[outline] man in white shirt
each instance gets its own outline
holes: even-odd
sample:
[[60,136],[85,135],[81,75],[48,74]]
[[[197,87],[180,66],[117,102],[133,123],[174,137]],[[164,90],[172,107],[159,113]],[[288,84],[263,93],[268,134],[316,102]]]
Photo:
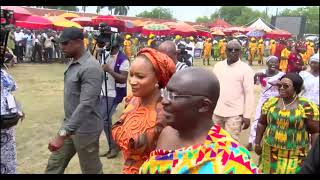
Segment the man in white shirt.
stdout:
[[213,119],[215,123],[219,125],[230,133],[235,140],[240,140],[240,131],[249,128],[250,124],[250,118],[254,109],[254,73],[251,67],[250,67],[245,63],[240,60],[241,52],[241,47],[240,43],[236,40],[232,40],[228,42],[226,51],[227,55],[227,60],[221,61],[217,63],[214,67],[213,72],[217,76],[220,83],[220,94],[218,102],[216,107],[214,113]]
[[55,38],[50,34],[52,33],[48,32],[47,34],[42,37],[46,38],[44,40],[44,60],[47,62],[52,62],[53,54],[53,48],[54,44],[52,40]]
[[[116,157],[119,151],[120,151],[117,145],[114,141],[112,137],[111,129],[112,125],[112,116],[115,112],[118,105],[126,95],[127,80],[129,69],[129,62],[128,58],[120,49],[120,43],[116,42],[112,45],[111,52],[105,50],[107,49],[102,50],[100,63],[103,69],[106,73],[105,79],[108,81],[106,86],[104,80],[102,84],[102,89],[100,101],[100,110],[102,117],[104,121],[104,131],[108,141],[109,146],[109,150],[105,153],[101,154],[101,156],[107,156],[107,158],[112,158]],[[103,47],[102,43],[98,41],[99,47]]]
[[17,56],[17,60],[19,63],[23,62],[23,40],[24,34],[21,30],[20,28],[17,28],[15,32],[14,31],[15,47],[15,55]]

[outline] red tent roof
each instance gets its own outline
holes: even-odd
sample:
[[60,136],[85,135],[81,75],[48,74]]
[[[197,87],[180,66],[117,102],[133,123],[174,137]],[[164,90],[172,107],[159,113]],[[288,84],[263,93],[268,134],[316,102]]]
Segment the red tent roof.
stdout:
[[231,25],[223,20],[224,19],[217,18],[213,23],[208,26],[211,27],[222,27],[227,28],[233,26]]

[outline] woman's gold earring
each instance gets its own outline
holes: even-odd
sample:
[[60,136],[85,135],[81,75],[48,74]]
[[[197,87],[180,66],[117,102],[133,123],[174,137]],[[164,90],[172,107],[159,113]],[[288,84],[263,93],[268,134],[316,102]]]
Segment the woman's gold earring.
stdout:
[[155,88],[159,88],[159,84],[157,82],[155,85]]

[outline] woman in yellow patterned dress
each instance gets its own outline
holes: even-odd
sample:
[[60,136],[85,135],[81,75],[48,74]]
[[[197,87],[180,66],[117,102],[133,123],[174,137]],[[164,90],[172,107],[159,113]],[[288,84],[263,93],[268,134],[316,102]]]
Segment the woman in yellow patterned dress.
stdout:
[[258,123],[255,144],[255,151],[260,157],[260,164],[259,168],[263,173],[272,174],[295,174],[299,171],[303,162],[306,157],[309,150],[309,136],[311,133],[311,141],[313,145],[319,132],[319,110],[317,105],[303,97],[298,96],[301,90],[303,83],[303,79],[296,73],[288,73],[281,78],[280,81],[275,84],[279,89],[279,97],[272,97],[267,100],[262,107],[261,117]]

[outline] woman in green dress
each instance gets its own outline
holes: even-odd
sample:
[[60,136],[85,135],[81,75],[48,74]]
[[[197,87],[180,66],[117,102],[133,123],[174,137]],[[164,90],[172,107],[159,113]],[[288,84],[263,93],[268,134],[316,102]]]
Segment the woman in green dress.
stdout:
[[255,142],[255,151],[260,157],[260,164],[259,168],[263,173],[270,174],[293,174],[298,173],[306,156],[309,150],[310,140],[309,138],[311,134],[311,143],[315,145],[315,140],[319,133],[319,110],[316,104],[302,97],[297,96],[301,90],[303,83],[303,79],[296,73],[289,73],[280,78],[280,81],[273,84],[279,88],[279,97],[271,97],[263,104],[260,118],[257,127],[257,132]]

